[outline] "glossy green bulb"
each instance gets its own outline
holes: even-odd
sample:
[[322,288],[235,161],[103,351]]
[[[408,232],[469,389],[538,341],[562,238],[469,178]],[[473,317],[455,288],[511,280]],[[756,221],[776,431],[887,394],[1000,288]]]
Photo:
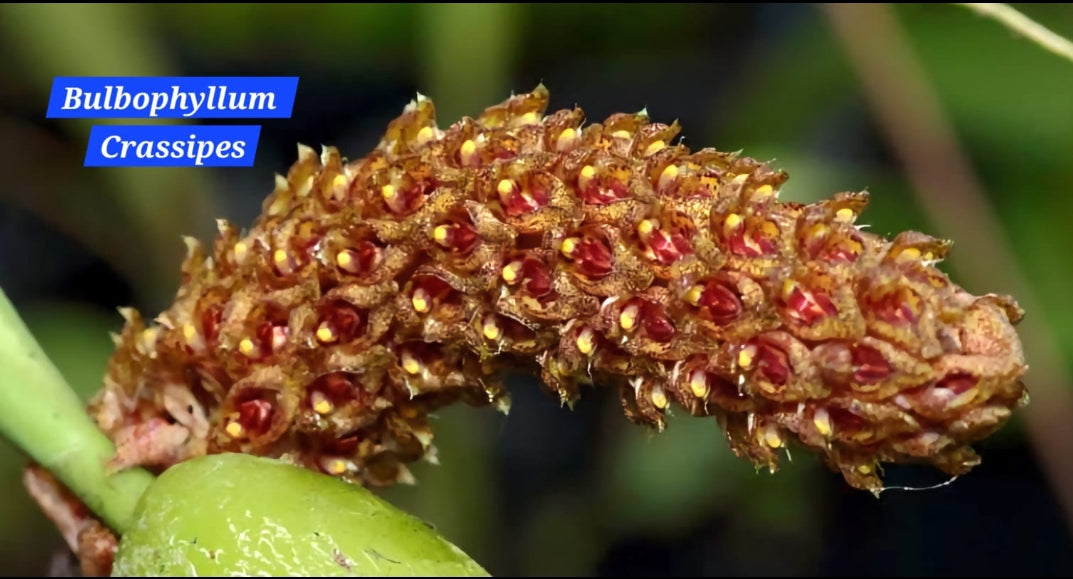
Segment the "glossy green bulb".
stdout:
[[367,490],[325,475],[275,460],[239,454],[210,455],[178,464],[163,473],[144,494],[130,529],[121,539],[112,576],[215,576],[240,575],[309,576],[490,576],[477,563],[418,519],[390,505]]

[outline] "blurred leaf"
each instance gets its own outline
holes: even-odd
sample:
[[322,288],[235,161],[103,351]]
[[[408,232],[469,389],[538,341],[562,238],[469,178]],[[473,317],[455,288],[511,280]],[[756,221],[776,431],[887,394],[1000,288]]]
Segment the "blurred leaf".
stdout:
[[[443,4],[424,4],[420,13],[422,26],[421,43],[423,85],[437,105],[437,115],[443,127],[464,115],[477,116],[484,108],[509,97],[511,71],[515,62],[518,24],[517,7],[510,4]],[[526,91],[534,87],[524,87]]]
[[[2,39],[10,50],[16,65],[42,96],[41,110],[45,110],[47,97],[54,76],[136,76],[178,74],[159,38],[152,34],[145,6],[122,4],[5,4],[0,7],[0,30],[7,32]],[[96,171],[108,181],[101,194],[114,197],[127,220],[114,225],[129,230],[135,242],[113,250],[136,255],[139,267],[131,267],[129,259],[117,264],[146,301],[160,307],[171,297],[172,289],[179,279],[178,266],[184,250],[180,237],[184,234],[205,237],[213,230],[210,184],[203,169],[177,168],[104,168]],[[96,119],[71,119],[65,123],[82,143]],[[63,212],[69,209],[64,203],[56,203],[48,211]],[[163,124],[176,121],[160,120]]]
[[706,132],[718,134],[719,148],[739,149],[746,141],[776,143],[788,146],[800,143],[803,136],[832,119],[841,109],[855,100],[855,80],[825,28],[823,22],[813,10],[804,13],[795,27],[785,30],[783,34],[769,39],[760,53],[752,56],[753,60],[746,76],[738,80],[733,91],[712,105],[712,123],[719,129]]
[[527,26],[519,32],[525,35],[525,43],[532,58],[563,60],[573,58],[580,53],[589,56],[620,56],[635,53],[649,53],[665,49],[669,46],[695,46],[698,39],[713,33],[704,27],[712,21],[701,11],[708,11],[718,14],[725,12],[725,7],[711,4],[655,3],[620,4],[609,10],[605,3],[532,3],[524,5]]
[[636,530],[672,532],[695,524],[718,513],[735,515],[743,519],[789,529],[812,520],[815,502],[808,499],[815,493],[811,482],[821,469],[816,456],[801,448],[792,448],[793,461],[784,456],[778,471],[772,474],[754,467],[748,460],[735,456],[731,451],[715,419],[687,416],[672,418],[663,434],[651,434],[640,428],[624,428],[608,456],[615,457],[606,483],[609,504],[626,506],[613,509],[613,528],[624,534]]
[[631,529],[677,528],[706,515],[710,504],[726,501],[740,490],[740,476],[752,470],[730,453],[714,419],[694,419],[687,416],[673,419],[663,433],[653,434],[631,424],[622,427],[612,447],[606,449],[607,456],[614,457],[607,475],[608,503],[625,506],[613,510],[616,520],[613,526],[625,532]]
[[[1069,99],[1073,92],[1073,64],[1042,51],[1038,46],[1012,34],[995,23],[959,8],[943,5],[904,5],[899,7],[899,14],[917,53],[929,71],[929,79],[941,95],[947,112],[970,142],[988,147],[997,146],[1016,155],[1034,156],[1073,144],[1073,122]],[[1039,6],[1024,11],[1064,36],[1073,35],[1073,15],[1068,5],[1051,7]],[[1044,159],[1057,163],[1062,157],[1044,154]]]
[[222,63],[259,59],[276,62],[285,69],[297,62],[322,72],[353,74],[361,69],[391,67],[412,59],[416,31],[415,16],[422,6],[405,3],[334,4],[160,4],[160,24],[173,30],[184,46],[210,60]]
[[499,417],[488,408],[476,409],[461,405],[455,405],[439,410],[433,421],[438,464],[421,463],[412,465],[411,469],[417,481],[415,486],[396,485],[381,492],[381,496],[432,525],[442,534],[479,561],[490,561],[494,530],[495,479],[491,464],[492,427]]
[[63,539],[24,489],[21,480],[23,466],[28,463],[24,454],[6,441],[0,439],[0,492],[5,498],[0,504],[0,560],[4,561],[3,574],[9,576],[42,576],[52,551],[63,546]]
[[108,332],[119,332],[122,327],[122,318],[118,313],[110,314],[98,308],[67,302],[39,302],[28,305],[20,310],[26,323],[46,353],[66,380],[83,399],[87,400],[103,386],[103,381],[109,358],[115,349]]
[[522,553],[519,575],[529,577],[570,577],[578,574],[578,570],[594,568],[600,555],[600,545],[607,539],[598,535],[599,531],[593,519],[584,515],[592,512],[592,504],[585,502],[586,496],[568,492],[549,496],[544,499],[528,524],[518,530],[526,547]]

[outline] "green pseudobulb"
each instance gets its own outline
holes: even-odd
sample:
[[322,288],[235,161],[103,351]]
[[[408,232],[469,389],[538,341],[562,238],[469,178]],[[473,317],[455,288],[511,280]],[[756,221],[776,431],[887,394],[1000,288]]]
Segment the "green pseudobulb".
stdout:
[[237,575],[312,576],[490,576],[478,564],[420,520],[392,506],[365,489],[310,470],[294,467],[281,461],[239,454],[217,454],[194,459],[169,468],[151,485],[142,498],[133,523],[121,539],[112,576],[220,576]]

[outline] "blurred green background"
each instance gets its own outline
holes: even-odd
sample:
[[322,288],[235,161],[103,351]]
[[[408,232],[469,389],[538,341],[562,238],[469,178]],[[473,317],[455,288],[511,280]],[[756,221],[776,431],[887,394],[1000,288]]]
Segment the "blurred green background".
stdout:
[[[775,476],[731,456],[713,420],[679,418],[655,438],[625,421],[613,396],[589,391],[572,413],[563,409],[529,377],[514,378],[511,416],[458,407],[439,415],[440,466],[418,465],[416,486],[391,489],[384,496],[428,521],[497,575],[1056,575],[1073,573],[1070,521],[1073,479],[1068,407],[1073,354],[1073,226],[1073,65],[969,11],[950,5],[881,6],[841,14],[841,36],[829,12],[814,5],[659,4],[1,5],[0,12],[0,283],[69,381],[87,398],[98,388],[112,347],[108,333],[122,327],[116,306],[134,305],[150,316],[168,305],[178,282],[183,233],[209,240],[219,216],[245,225],[258,213],[276,172],[284,172],[296,156],[295,143],[333,144],[353,159],[374,147],[384,127],[418,91],[435,100],[441,127],[542,82],[551,90],[553,110],[580,104],[591,121],[645,107],[657,122],[680,121],[688,145],[743,151],[791,173],[782,198],[808,202],[844,190],[870,189],[874,203],[861,220],[883,235],[913,228],[957,241],[945,268],[975,293],[1012,292],[1029,308],[1025,339],[1035,405],[980,448],[984,464],[950,486],[927,492],[889,492],[879,500],[848,487],[811,456],[800,453]],[[81,167],[90,122],[43,119],[54,75],[299,75],[300,81],[292,119],[265,121],[254,169],[88,169]],[[21,455],[0,443],[0,574],[16,576],[59,572],[64,543],[20,487]],[[904,151],[934,143],[925,130],[908,146],[891,126],[949,127],[977,182],[967,204],[956,163],[931,157],[931,181],[905,162]],[[935,94],[941,116],[915,115],[914,89],[892,101],[904,117],[884,118],[861,78],[877,83],[879,96],[922,85]],[[1073,35],[1073,5],[1017,5],[1021,10],[1065,36]],[[918,485],[942,482],[933,472],[891,468],[891,481]],[[900,64],[907,57],[922,67],[912,78]],[[883,54],[862,68],[852,55]],[[886,28],[876,14],[895,17]],[[977,216],[997,218],[997,229]]]

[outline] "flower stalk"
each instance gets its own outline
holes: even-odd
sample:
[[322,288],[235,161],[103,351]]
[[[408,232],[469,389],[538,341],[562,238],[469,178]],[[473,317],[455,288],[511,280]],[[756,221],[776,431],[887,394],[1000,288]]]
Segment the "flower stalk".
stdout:
[[0,366],[5,372],[0,386],[0,435],[8,439],[40,465],[55,475],[113,530],[121,533],[126,530],[135,510],[135,506],[144,491],[154,479],[153,474],[136,467],[112,475],[104,467],[115,451],[110,440],[100,431],[87,414],[83,403],[45,354],[22,320],[4,292],[0,288]]

